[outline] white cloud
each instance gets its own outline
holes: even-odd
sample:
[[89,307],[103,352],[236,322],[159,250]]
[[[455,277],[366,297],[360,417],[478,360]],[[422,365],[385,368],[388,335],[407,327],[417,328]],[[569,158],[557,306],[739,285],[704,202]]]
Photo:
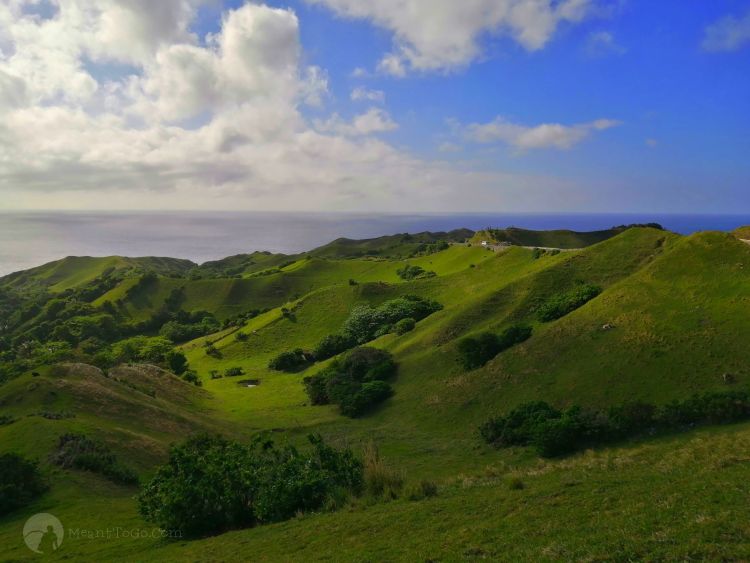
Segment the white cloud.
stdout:
[[398,128],[398,124],[393,121],[386,111],[376,108],[371,108],[366,112],[354,117],[351,122],[346,122],[337,115],[333,116],[327,120],[317,120],[315,123],[317,129],[322,132],[331,132],[346,136],[359,136],[392,131]]
[[466,138],[471,141],[479,143],[488,143],[501,142],[522,150],[553,148],[563,150],[569,149],[586,139],[594,132],[601,131],[620,125],[619,121],[608,119],[600,119],[592,122],[568,126],[559,124],[543,124],[531,127],[512,123],[499,116],[492,122],[485,124],[472,124],[465,127],[464,132]]
[[[327,76],[323,68],[305,65],[299,37],[299,22],[294,12],[249,2],[224,14],[220,30],[213,36],[196,38],[190,30],[199,0],[52,0],[56,9],[43,16],[26,14],[30,0],[0,1],[0,200],[4,207],[82,208],[287,209],[448,210],[458,208],[478,211],[492,206],[520,210],[548,200],[550,187],[566,194],[578,187],[553,178],[485,172],[472,165],[423,160],[378,138],[379,134],[394,130],[399,126],[385,111],[374,107],[347,121],[335,115],[311,123],[301,108],[305,104],[320,104],[327,100]],[[116,30],[115,21],[129,22]]]
[[364,87],[357,87],[352,90],[350,97],[352,101],[366,101],[384,103],[385,101],[385,93],[380,90],[371,90]]
[[652,138],[648,138],[645,142],[646,146],[648,146],[650,148],[655,148],[658,146],[658,142],[657,140]]
[[535,51],[544,47],[550,40],[559,26],[564,23],[577,23],[584,19],[590,10],[593,0],[464,0],[460,2],[453,0],[306,0],[310,3],[325,5],[344,17],[368,19],[376,25],[392,31],[394,35],[394,51],[386,55],[379,63],[379,71],[403,77],[408,70],[425,71],[445,71],[466,65],[482,55],[481,41],[485,35],[507,34],[528,51]]
[[623,55],[627,50],[618,43],[613,33],[606,31],[591,32],[588,36],[586,43],[586,51],[590,56],[595,57],[605,56],[609,54]]
[[745,16],[737,17],[729,15],[708,26],[705,31],[702,45],[703,49],[709,52],[729,52],[738,50],[750,43],[750,10]]

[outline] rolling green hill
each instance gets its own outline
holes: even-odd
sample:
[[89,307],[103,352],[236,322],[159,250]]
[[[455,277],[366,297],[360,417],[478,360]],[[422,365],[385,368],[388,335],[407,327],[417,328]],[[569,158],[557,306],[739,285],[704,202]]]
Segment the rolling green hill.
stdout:
[[197,265],[187,260],[149,257],[141,258],[129,258],[114,256],[101,258],[93,257],[69,257],[28,270],[11,274],[0,279],[0,286],[25,291],[36,289],[41,289],[53,292],[59,292],[86,284],[107,272],[120,271],[132,271],[137,272],[152,271],[163,276],[181,276]]
[[[89,316],[120,300],[117,322],[149,319],[163,307],[175,289],[182,287],[181,312],[207,310],[222,321],[253,308],[264,312],[177,346],[203,383],[200,389],[158,367],[111,365],[102,370],[80,362],[100,361],[79,342],[63,367],[31,364],[19,342],[9,337],[0,362],[15,354],[26,370],[0,386],[0,413],[15,420],[0,427],[0,449],[39,459],[53,487],[26,507],[0,519],[1,557],[21,561],[32,555],[16,537],[28,515],[51,511],[72,528],[149,527],[137,513],[133,488],[113,484],[95,473],[57,468],[46,461],[60,434],[75,431],[103,440],[145,480],[166,457],[169,445],[199,431],[219,432],[242,442],[264,432],[281,441],[302,447],[309,432],[359,452],[373,441],[388,464],[412,486],[424,481],[437,484],[437,497],[411,500],[407,492],[394,499],[352,498],[340,511],[302,514],[286,522],[194,540],[116,537],[101,542],[70,538],[55,557],[92,560],[238,560],[250,557],[261,561],[470,560],[743,560],[750,557],[750,533],[743,519],[749,487],[747,475],[750,423],[653,432],[559,459],[541,460],[527,447],[495,449],[478,438],[479,424],[526,402],[544,400],[557,407],[604,409],[635,399],[661,405],[702,392],[750,391],[750,356],[745,337],[750,316],[750,246],[730,234],[709,232],[683,237],[655,228],[635,227],[604,233],[537,233],[497,252],[463,244],[433,246],[443,235],[405,239],[403,235],[358,243],[337,241],[305,256],[243,255],[205,267],[202,279],[191,266],[179,277],[157,276],[136,292],[128,292],[143,276],[129,274],[90,304]],[[333,362],[315,362],[296,374],[271,370],[268,361],[285,350],[312,350],[323,337],[338,332],[358,305],[376,306],[406,294],[438,301],[444,308],[419,321],[411,332],[386,334],[367,344],[391,352],[398,365],[393,396],[361,418],[344,418],[333,405],[311,406],[302,381]],[[530,326],[533,335],[476,369],[465,370],[458,361],[460,339],[490,331],[496,334],[514,325]],[[84,261],[59,277],[38,272],[2,286],[26,289],[42,278],[71,288],[103,274]],[[597,288],[594,297],[553,321],[540,315],[546,305],[583,287]],[[396,273],[407,263],[437,274],[406,281]],[[523,246],[583,248],[542,255]],[[38,316],[24,322],[24,331],[45,319],[46,306]],[[220,376],[231,368],[242,368],[240,377]],[[5,295],[6,308],[18,307],[12,294]],[[452,243],[463,242],[462,233],[446,235]],[[63,418],[46,418],[42,413],[65,413]]]
[[[511,227],[503,229],[487,229],[475,233],[471,240],[475,243],[487,241],[493,244],[506,244],[531,247],[566,249],[583,248],[604,241],[617,235],[632,227],[628,226],[620,226],[605,230],[586,232],[578,232],[567,230],[559,230],[537,231]],[[649,228],[661,228],[657,225],[643,225]]]

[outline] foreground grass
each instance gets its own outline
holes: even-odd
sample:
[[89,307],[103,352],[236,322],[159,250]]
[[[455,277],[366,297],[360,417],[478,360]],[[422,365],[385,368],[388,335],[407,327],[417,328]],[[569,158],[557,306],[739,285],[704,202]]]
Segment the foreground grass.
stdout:
[[[57,475],[54,490],[19,516],[51,510],[69,530],[92,530],[137,529],[149,537],[123,537],[123,531],[92,539],[67,535],[62,548],[50,559],[197,561],[249,560],[262,561],[457,561],[484,559],[502,561],[746,560],[750,555],[750,526],[744,517],[750,488],[750,424],[708,429],[586,453],[558,461],[498,462],[486,466],[482,472],[441,481],[439,497],[418,501],[401,500],[373,503],[359,501],[336,513],[304,515],[288,522],[192,541],[151,538],[152,530],[137,517],[131,491],[83,474]],[[20,540],[23,517],[0,523],[0,543],[6,560],[28,560],[32,557]]]

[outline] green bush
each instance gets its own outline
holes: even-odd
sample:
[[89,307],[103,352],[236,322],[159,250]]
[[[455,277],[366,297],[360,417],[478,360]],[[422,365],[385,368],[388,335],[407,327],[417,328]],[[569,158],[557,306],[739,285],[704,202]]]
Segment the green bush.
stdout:
[[322,361],[346,351],[359,344],[363,344],[398,329],[398,323],[403,320],[407,321],[400,325],[402,330],[409,325],[411,321],[416,322],[441,309],[442,305],[436,302],[412,295],[409,295],[388,301],[375,308],[368,305],[361,305],[354,307],[342,328],[341,332],[324,337],[315,348],[312,353],[316,361]]
[[290,446],[278,448],[270,441],[259,439],[247,446],[216,437],[203,435],[191,438],[183,444],[172,448],[167,464],[159,468],[153,480],[145,486],[138,498],[139,510],[145,519],[165,529],[180,530],[187,537],[196,537],[219,533],[227,530],[286,520],[298,513],[316,510],[332,505],[332,501],[343,494],[360,494],[363,484],[363,465],[349,449],[337,450],[326,445],[320,437],[309,436],[313,450],[303,453]]
[[316,375],[304,378],[303,382],[311,404],[316,405],[333,403],[338,405],[342,414],[352,417],[360,416],[392,395],[392,388],[386,381],[395,375],[397,366],[389,352],[369,347],[360,347],[352,350],[343,359],[335,361]]
[[269,369],[291,373],[300,371],[307,367],[312,361],[311,356],[307,354],[301,349],[296,349],[290,352],[283,352],[272,359],[271,360],[268,365]]
[[466,337],[458,342],[458,360],[464,369],[473,370],[483,366],[498,354],[507,349],[530,338],[532,331],[531,327],[523,325],[513,325],[498,335],[488,332],[482,333],[475,337]]
[[177,375],[182,375],[188,370],[188,361],[183,352],[173,350],[166,354],[166,362],[170,370]]
[[429,271],[424,270],[422,267],[414,265],[406,265],[402,268],[397,270],[397,275],[402,279],[408,281],[416,279],[427,278],[436,276],[435,272]]
[[37,462],[27,460],[15,453],[0,454],[0,516],[4,516],[12,511],[25,506],[46,491],[48,487],[40,472]]
[[398,335],[402,335],[414,330],[417,321],[413,318],[404,318],[397,322],[394,326],[395,331]]
[[354,341],[349,335],[339,334],[332,334],[323,338],[313,351],[316,361],[322,361],[330,358],[349,349],[354,345]]
[[525,403],[504,416],[494,417],[480,426],[480,434],[485,441],[498,447],[521,446],[533,446],[539,455],[546,457],[560,456],[582,449],[629,438],[657,430],[666,431],[677,431],[692,427],[697,424],[726,424],[750,419],[750,395],[741,391],[732,391],[696,395],[684,401],[675,401],[659,408],[648,403],[632,402],[598,412],[588,412],[576,406],[560,411],[543,402]]
[[244,375],[245,373],[242,367],[229,367],[231,368],[227,368],[224,372],[224,377],[235,377]]
[[192,370],[188,370],[180,377],[185,381],[199,387],[202,387],[202,382],[196,371]]
[[599,295],[602,291],[600,287],[589,284],[580,284],[571,290],[566,292],[555,295],[540,306],[537,311],[538,318],[543,322],[547,322],[558,319],[568,314],[582,306]]
[[116,483],[126,485],[133,485],[138,483],[138,477],[133,471],[119,464],[117,458],[105,444],[91,439],[83,435],[77,434],[63,434],[59,439],[57,448],[50,458],[53,463],[67,469],[74,469],[85,470],[100,474]]
[[434,301],[411,295],[407,295],[384,303],[375,309],[367,305],[361,305],[354,308],[343,326],[342,333],[349,336],[356,344],[363,344],[373,339],[380,328],[388,325],[392,325],[405,318],[412,318],[416,321],[422,320],[433,313],[442,309],[442,305]]

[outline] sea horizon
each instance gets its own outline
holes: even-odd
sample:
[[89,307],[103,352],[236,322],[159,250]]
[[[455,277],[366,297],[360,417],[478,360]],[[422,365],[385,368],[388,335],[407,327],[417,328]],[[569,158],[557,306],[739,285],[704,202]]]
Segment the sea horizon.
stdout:
[[476,230],[488,227],[516,227],[541,230],[562,229],[589,231],[604,229],[623,224],[659,222],[665,229],[684,235],[707,230],[729,231],[750,223],[750,214],[610,213],[519,212],[513,213],[445,212],[396,213],[328,212],[139,210],[135,211],[76,211],[0,210],[0,277],[69,256],[164,256],[187,259],[200,263],[233,255],[258,251],[292,254],[307,251],[341,237],[361,239],[406,232],[443,231],[464,228]]

